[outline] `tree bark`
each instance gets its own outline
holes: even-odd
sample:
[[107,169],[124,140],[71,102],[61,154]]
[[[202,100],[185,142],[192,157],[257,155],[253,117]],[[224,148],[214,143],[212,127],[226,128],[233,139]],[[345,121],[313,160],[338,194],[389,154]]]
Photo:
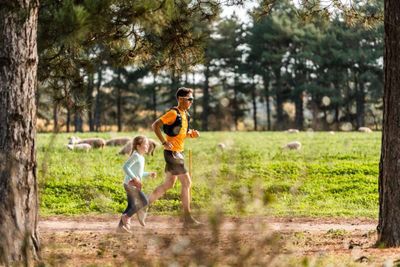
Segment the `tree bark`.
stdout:
[[35,96],[37,85],[37,67],[38,59],[36,38],[39,0],[19,0],[17,1],[2,1],[0,12],[0,238],[0,265],[32,265],[31,260],[38,257],[39,249],[38,226],[38,196],[36,150],[36,109]]
[[385,34],[384,71],[384,96],[383,125],[382,138],[379,179],[379,223],[377,228],[378,232],[378,243],[388,247],[396,247],[400,246],[400,140],[399,136],[400,128],[400,107],[399,103],[400,95],[399,75],[400,69],[400,53],[397,52],[400,50],[400,28],[396,25],[400,25],[400,2],[396,0],[385,0],[384,22]]

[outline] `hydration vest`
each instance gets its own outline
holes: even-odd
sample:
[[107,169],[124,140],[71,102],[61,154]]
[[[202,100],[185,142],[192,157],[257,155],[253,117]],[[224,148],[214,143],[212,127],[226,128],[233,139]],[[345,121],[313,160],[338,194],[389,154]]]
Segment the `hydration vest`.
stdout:
[[[178,135],[182,127],[182,117],[178,109],[174,107],[173,107],[169,110],[174,110],[177,112],[177,116],[175,122],[170,125],[164,124],[163,126],[163,130],[166,135],[173,137]],[[187,132],[189,131],[189,127],[190,117],[189,113],[186,111],[185,111],[187,118],[188,125],[187,126]]]

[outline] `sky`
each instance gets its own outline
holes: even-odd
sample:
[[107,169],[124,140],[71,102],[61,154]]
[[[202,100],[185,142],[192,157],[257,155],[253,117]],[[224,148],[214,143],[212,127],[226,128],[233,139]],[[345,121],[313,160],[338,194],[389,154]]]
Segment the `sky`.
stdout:
[[254,7],[257,6],[257,2],[255,1],[245,1],[247,2],[243,5],[245,6],[224,6],[222,10],[221,17],[225,18],[229,18],[231,16],[235,13],[244,23],[246,23],[250,21],[250,18],[248,14],[246,13]]

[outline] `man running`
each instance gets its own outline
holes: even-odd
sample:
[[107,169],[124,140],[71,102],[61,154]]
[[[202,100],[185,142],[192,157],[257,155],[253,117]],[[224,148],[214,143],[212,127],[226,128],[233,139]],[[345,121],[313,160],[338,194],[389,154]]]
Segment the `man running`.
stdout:
[[[184,164],[184,141],[186,137],[195,138],[199,137],[199,132],[196,130],[189,129],[189,123],[190,117],[187,111],[188,111],[193,102],[193,89],[181,87],[176,91],[177,106],[172,108],[152,124],[152,128],[164,147],[165,169],[166,177],[164,183],[158,186],[149,196],[149,204],[160,198],[167,190],[173,187],[178,178],[181,183],[181,198],[184,214],[183,220],[185,226],[197,225],[201,224],[191,216],[190,202],[191,200],[191,178]],[[161,126],[166,136],[164,137],[161,131]]]

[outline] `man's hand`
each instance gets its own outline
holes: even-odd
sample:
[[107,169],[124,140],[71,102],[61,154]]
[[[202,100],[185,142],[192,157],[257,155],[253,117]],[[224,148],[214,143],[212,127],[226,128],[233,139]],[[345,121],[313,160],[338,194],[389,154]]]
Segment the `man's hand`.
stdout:
[[191,130],[190,133],[190,135],[192,138],[196,138],[200,136],[199,132],[196,130]]
[[129,185],[132,186],[136,187],[138,190],[141,190],[142,186],[142,184],[139,179],[133,178],[135,179],[132,179],[129,181]]
[[173,147],[171,143],[167,141],[165,141],[163,145],[166,150],[171,150]]

